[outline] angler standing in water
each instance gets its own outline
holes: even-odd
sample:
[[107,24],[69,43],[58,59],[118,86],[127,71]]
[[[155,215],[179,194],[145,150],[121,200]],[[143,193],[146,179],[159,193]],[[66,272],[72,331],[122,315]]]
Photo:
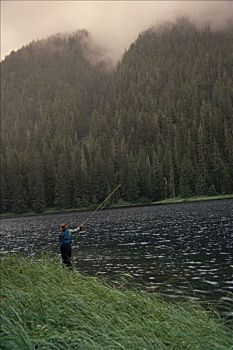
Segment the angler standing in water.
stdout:
[[72,255],[72,233],[75,233],[80,232],[87,223],[97,212],[110,198],[117,190],[121,185],[119,184],[104,200],[91,214],[80,226],[75,229],[69,229],[67,224],[63,223],[64,224],[60,224],[61,233],[59,237],[60,245],[60,251],[61,253],[63,266],[66,266],[70,268],[72,267],[71,257]]
[[78,227],[74,229],[69,229],[67,224],[63,223],[64,224],[60,224],[60,228],[61,232],[59,236],[60,248],[61,255],[62,259],[63,266],[66,266],[70,268],[72,267],[72,263],[71,259],[72,255],[72,234],[80,232],[83,228],[82,224]]

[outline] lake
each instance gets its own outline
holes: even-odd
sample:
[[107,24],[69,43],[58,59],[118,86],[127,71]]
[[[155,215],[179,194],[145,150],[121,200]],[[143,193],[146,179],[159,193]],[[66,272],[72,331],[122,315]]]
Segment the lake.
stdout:
[[[100,211],[92,217],[83,234],[76,236],[73,245],[73,261],[77,269],[84,273],[106,277],[117,283],[125,278],[131,286],[162,295],[166,298],[173,299],[181,298],[198,300],[206,304],[210,302],[217,307],[222,316],[233,317],[233,200],[207,202],[157,206],[138,207],[122,209],[109,209]],[[1,219],[1,254],[21,252],[30,256],[51,252],[55,255],[59,254],[58,238],[59,234],[59,223],[66,222],[73,228],[89,216],[90,212],[49,215],[8,219]]]

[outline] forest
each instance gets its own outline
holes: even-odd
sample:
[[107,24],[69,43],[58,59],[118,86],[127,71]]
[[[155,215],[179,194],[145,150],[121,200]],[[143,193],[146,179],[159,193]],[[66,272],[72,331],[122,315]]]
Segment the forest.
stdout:
[[55,35],[43,40],[38,40],[7,56],[1,64],[1,212],[21,213],[27,211],[42,212],[47,208],[80,208],[94,205],[103,200],[114,187],[121,183],[121,187],[115,200],[134,202],[140,199],[154,201],[177,196],[187,197],[192,195],[233,193],[233,26],[223,30],[211,30],[208,26],[198,29],[186,19],[181,19],[174,23],[168,23],[141,33],[113,68],[93,52],[88,32],[84,30],[67,35]]

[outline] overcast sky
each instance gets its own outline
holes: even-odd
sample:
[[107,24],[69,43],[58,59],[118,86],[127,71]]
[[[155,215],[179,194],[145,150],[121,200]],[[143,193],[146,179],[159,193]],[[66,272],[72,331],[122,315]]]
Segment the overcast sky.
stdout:
[[2,59],[13,50],[16,50],[27,44],[33,40],[40,39],[52,34],[60,32],[68,32],[84,28],[89,30],[100,44],[106,46],[111,52],[114,58],[118,58],[124,50],[128,48],[131,42],[135,40],[137,36],[140,32],[157,23],[166,20],[172,20],[177,17],[183,15],[188,15],[194,22],[198,24],[206,22],[217,27],[221,27],[233,18],[233,1],[35,1],[21,1],[1,0],[1,57]]

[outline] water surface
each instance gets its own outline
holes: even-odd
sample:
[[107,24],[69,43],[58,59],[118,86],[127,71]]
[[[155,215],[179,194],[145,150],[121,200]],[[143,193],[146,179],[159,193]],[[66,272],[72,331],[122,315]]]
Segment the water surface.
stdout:
[[[218,201],[159,206],[153,206],[101,211],[93,217],[85,230],[84,234],[76,236],[73,245],[73,260],[76,267],[83,272],[94,275],[101,275],[117,281],[125,275],[129,283],[152,292],[161,294],[172,299],[182,296],[188,299],[198,299],[204,303],[207,301],[215,304],[222,315],[233,316],[233,200]],[[59,254],[58,236],[59,232],[58,223],[67,222],[73,227],[81,223],[90,213],[80,213],[7,219],[1,220],[1,254],[22,252],[28,255],[35,255],[48,252]]]

